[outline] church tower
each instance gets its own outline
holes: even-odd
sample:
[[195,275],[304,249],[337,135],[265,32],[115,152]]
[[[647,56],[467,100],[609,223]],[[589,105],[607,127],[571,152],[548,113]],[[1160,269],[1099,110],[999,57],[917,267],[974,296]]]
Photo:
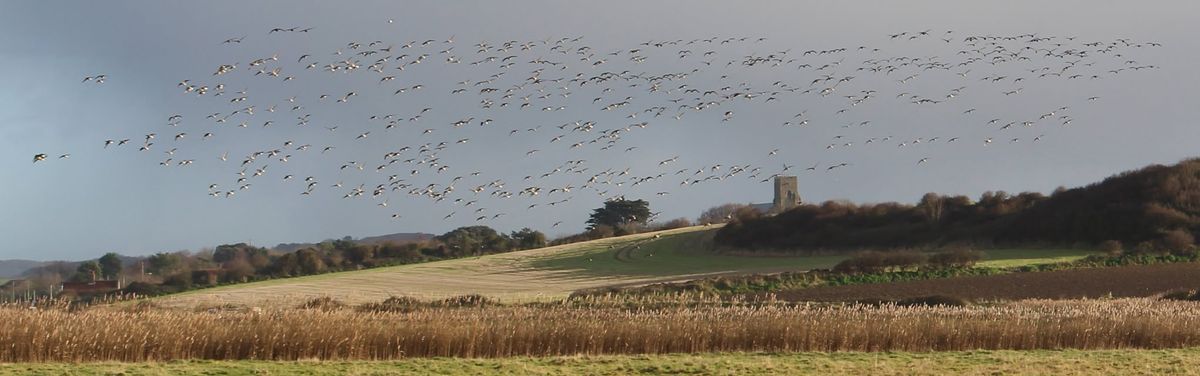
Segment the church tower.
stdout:
[[795,207],[799,205],[801,201],[798,192],[798,180],[796,176],[776,176],[774,180],[774,198],[772,212],[779,213]]

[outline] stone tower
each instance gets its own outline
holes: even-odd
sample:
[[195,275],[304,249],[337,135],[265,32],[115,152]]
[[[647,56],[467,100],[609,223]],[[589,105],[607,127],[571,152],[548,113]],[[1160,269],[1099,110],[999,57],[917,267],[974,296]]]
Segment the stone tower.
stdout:
[[799,205],[801,201],[798,192],[798,180],[796,176],[776,176],[774,180],[774,198],[772,211],[776,213],[782,212],[795,207]]

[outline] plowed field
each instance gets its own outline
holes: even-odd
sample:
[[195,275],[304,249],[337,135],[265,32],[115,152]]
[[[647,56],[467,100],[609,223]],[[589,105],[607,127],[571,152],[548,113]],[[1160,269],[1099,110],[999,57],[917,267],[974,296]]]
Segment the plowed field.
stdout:
[[820,287],[792,290],[777,293],[778,298],[796,301],[846,301],[879,299],[894,300],[935,295],[944,295],[973,300],[1013,300],[1038,298],[1049,299],[1115,297],[1145,297],[1176,289],[1189,289],[1200,288],[1200,263],[1167,264],[1020,273],[986,276],[978,276],[879,284]]

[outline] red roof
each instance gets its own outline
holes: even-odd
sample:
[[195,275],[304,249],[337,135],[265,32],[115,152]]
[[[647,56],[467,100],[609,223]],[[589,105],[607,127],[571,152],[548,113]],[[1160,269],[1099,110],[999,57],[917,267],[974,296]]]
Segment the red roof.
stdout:
[[106,280],[102,281],[76,282],[64,282],[62,285],[62,292],[88,293],[103,293],[112,292],[120,289],[119,281],[113,280]]

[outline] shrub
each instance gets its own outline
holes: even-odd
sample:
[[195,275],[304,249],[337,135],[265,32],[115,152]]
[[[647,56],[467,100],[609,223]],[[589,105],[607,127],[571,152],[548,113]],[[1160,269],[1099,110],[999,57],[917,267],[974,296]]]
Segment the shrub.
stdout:
[[1160,299],[1165,300],[1188,301],[1200,301],[1200,291],[1194,290],[1174,290],[1166,293],[1162,295]]
[[186,290],[192,288],[192,278],[190,278],[190,272],[185,271],[169,275],[164,280],[163,285],[174,287],[181,290]]
[[1109,255],[1113,256],[1118,255],[1124,252],[1124,246],[1120,241],[1116,240],[1107,240],[1099,244],[1100,251],[1104,252]]
[[743,206],[738,208],[732,213],[732,218],[730,219],[740,222],[745,222],[754,220],[762,218],[763,214],[757,209],[751,206]]
[[929,257],[928,261],[932,265],[944,268],[963,268],[972,266],[983,257],[981,252],[964,248],[959,248],[937,253]]
[[840,262],[834,266],[833,271],[840,273],[848,273],[852,274],[859,273],[876,273],[882,271],[885,266],[884,261],[884,256],[881,252],[871,251],[864,251],[855,254],[849,258]]
[[1185,230],[1177,229],[1164,232],[1161,242],[1166,251],[1182,254],[1191,252],[1195,243],[1195,238],[1191,233]]
[[591,239],[600,239],[605,238],[612,237],[616,234],[616,230],[611,226],[602,224],[596,226],[592,229],[587,232],[587,237]]
[[345,304],[331,297],[320,297],[311,299],[300,305],[298,308],[303,309],[314,309],[324,311],[330,311],[339,310],[345,307]]
[[903,251],[892,251],[888,252],[868,251],[860,252],[834,266],[833,271],[841,273],[864,273],[868,274],[882,272],[890,268],[899,269],[904,269],[918,267],[926,263],[927,259],[927,255],[913,251],[905,250]]
[[1153,242],[1149,241],[1141,241],[1129,252],[1136,255],[1145,255],[1157,253],[1159,252],[1158,248]]
[[693,226],[692,225],[691,221],[686,218],[677,218],[654,227],[656,231],[675,229],[681,228]]
[[902,269],[917,267],[926,263],[928,258],[927,255],[919,252],[908,250],[898,251],[886,252],[883,260],[885,267],[890,267]]
[[451,297],[444,300],[442,302],[445,306],[452,307],[479,307],[495,305],[498,303],[490,298],[477,294],[470,294],[468,295],[464,295]]
[[749,206],[745,204],[731,203],[713,207],[706,210],[698,217],[697,222],[710,224],[723,223],[727,222],[733,218],[738,211]]
[[356,308],[358,311],[369,312],[411,312],[427,304],[415,298],[404,296],[394,296],[377,303],[368,303],[360,305]]

